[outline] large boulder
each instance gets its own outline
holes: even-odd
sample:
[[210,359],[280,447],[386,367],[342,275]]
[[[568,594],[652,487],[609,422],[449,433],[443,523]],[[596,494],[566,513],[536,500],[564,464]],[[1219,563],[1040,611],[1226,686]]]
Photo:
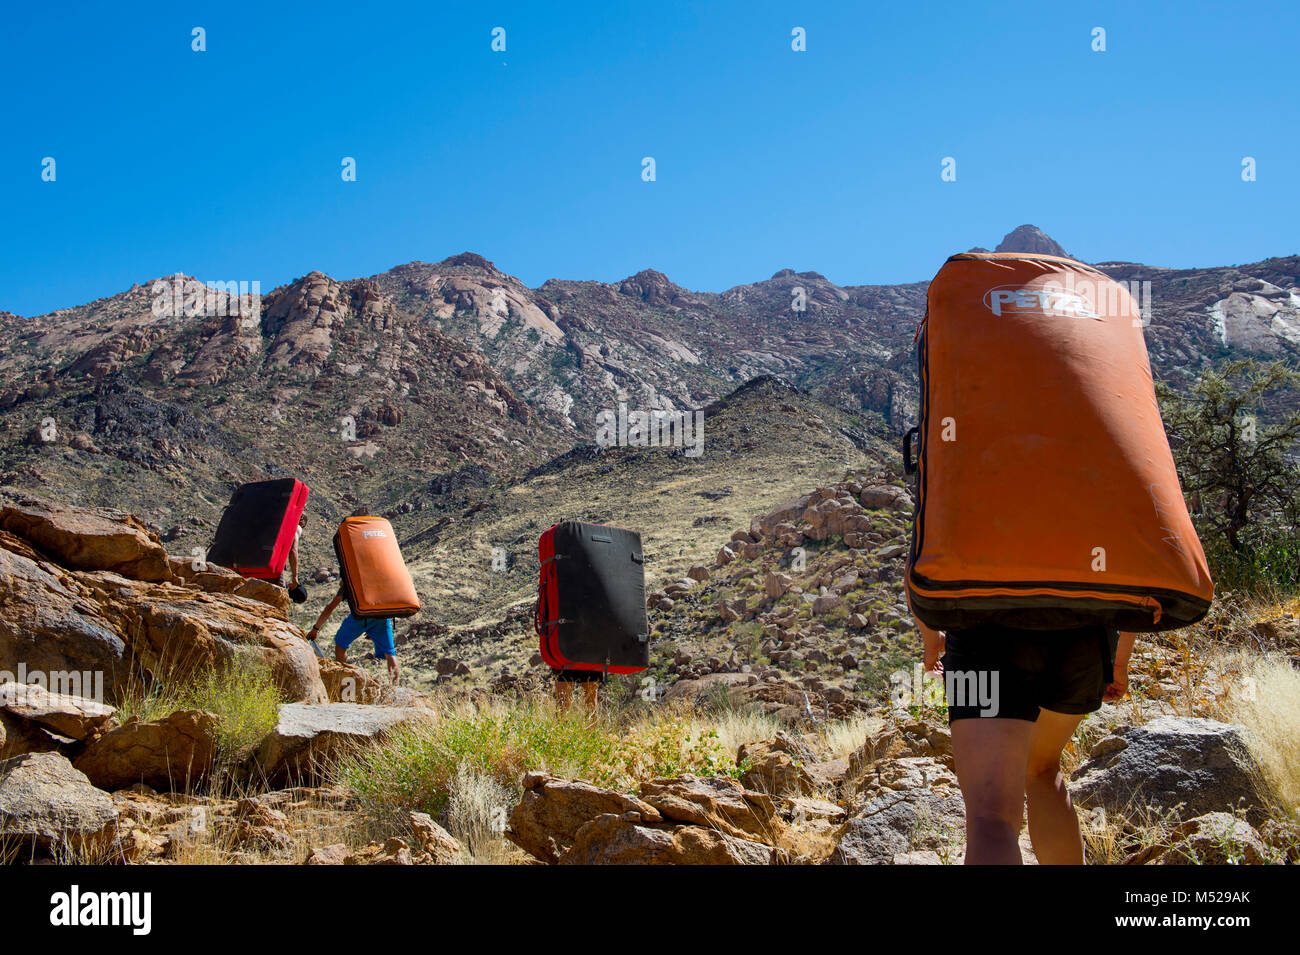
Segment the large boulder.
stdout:
[[1079,806],[1103,808],[1106,812],[1123,816],[1148,807],[1162,813],[1177,810],[1185,819],[1219,811],[1247,810],[1247,818],[1258,824],[1264,816],[1256,786],[1259,768],[1247,750],[1239,727],[1213,720],[1165,715],[1144,725],[1120,727],[1093,746],[1088,760],[1075,770],[1070,783],[1071,796]]
[[912,509],[913,503],[907,490],[901,487],[889,485],[874,485],[863,488],[859,493],[858,500],[863,507],[869,509],[882,509],[903,511]]
[[256,757],[266,777],[274,781],[318,781],[336,758],[367,744],[381,740],[386,733],[401,725],[427,716],[426,711],[412,707],[394,707],[344,703],[313,705],[294,703],[281,706],[276,726],[260,744]]
[[770,846],[736,837],[712,829],[691,825],[668,828],[643,825],[636,812],[622,815],[602,814],[584,824],[577,832],[572,846],[559,862],[564,865],[765,865],[781,861],[782,853]]
[[521,800],[510,814],[506,835],[511,841],[541,861],[556,864],[573,844],[579,829],[594,818],[604,815],[620,816],[635,812],[639,821],[656,824],[662,818],[656,809],[635,797],[593,785],[585,781],[564,779],[545,773],[535,772],[526,774],[523,784],[524,790]]
[[106,694],[112,694],[126,671],[127,643],[111,621],[102,615],[90,589],[82,584],[71,572],[6,547],[7,541],[0,540],[0,671],[10,674],[0,678],[21,681],[20,668],[28,674],[43,673],[50,688],[68,690],[73,679],[83,685],[100,677]]
[[775,536],[777,526],[781,524],[797,524],[802,521],[804,513],[808,507],[811,495],[804,495],[798,498],[782,504],[776,510],[761,518],[755,519],[755,526],[751,526],[750,535],[755,538],[762,537],[771,538]]
[[61,506],[26,498],[0,510],[0,527],[30,542],[32,546],[67,568],[78,570],[108,570],[141,581],[164,581],[172,578],[165,547],[135,516],[109,510]]
[[112,797],[97,788],[62,755],[55,753],[32,753],[0,762],[0,842],[8,848],[18,847],[20,851],[71,852],[79,859],[92,860],[109,846],[115,834],[118,811]]
[[821,501],[804,513],[804,520],[808,526],[807,536],[819,541],[852,533],[864,533],[872,529],[871,519],[854,503],[845,503],[833,498]]
[[10,716],[35,723],[72,740],[81,740],[106,730],[113,720],[114,708],[84,697],[50,692],[39,684],[0,683],[0,710]]
[[210,593],[171,583],[143,584],[109,572],[80,573],[79,580],[90,588],[101,615],[119,632],[130,635],[130,647],[137,663],[152,674],[177,679],[234,663],[238,654],[251,653],[268,666],[278,686],[290,700],[323,704],[328,699],[315,654],[299,629],[268,610],[263,602],[228,593]]
[[197,710],[179,710],[162,719],[150,721],[131,720],[91,742],[75,761],[75,766],[99,788],[112,790],[143,783],[157,790],[185,792],[210,772],[216,756],[214,733],[216,718],[213,714]]
[[182,679],[195,670],[204,671],[232,662],[238,653],[254,653],[270,667],[280,688],[290,699],[321,703],[327,699],[314,654],[298,629],[287,622],[287,594],[266,581],[251,581],[216,568],[186,578],[181,561],[170,562],[158,542],[133,518],[120,514],[23,502],[0,510],[0,651],[0,681],[31,682],[17,672],[44,673],[47,689],[89,697],[88,681],[111,697],[128,677],[127,659],[155,677]]

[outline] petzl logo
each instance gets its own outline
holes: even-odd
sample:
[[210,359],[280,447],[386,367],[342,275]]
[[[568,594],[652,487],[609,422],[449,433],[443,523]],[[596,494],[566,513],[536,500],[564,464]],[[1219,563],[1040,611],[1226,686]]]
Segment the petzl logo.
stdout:
[[375,529],[371,530],[363,530],[363,539],[378,538],[385,538],[386,536],[385,532],[381,529]]
[[1001,316],[1008,313],[1053,315],[1080,318],[1099,318],[1097,314],[1077,291],[1057,286],[1038,285],[1025,287],[1017,286],[1003,286],[990,289],[984,297],[984,303],[994,315]]

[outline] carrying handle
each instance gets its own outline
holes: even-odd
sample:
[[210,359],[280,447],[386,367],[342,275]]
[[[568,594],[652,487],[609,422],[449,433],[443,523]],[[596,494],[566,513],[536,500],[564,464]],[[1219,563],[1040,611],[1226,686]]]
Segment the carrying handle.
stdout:
[[912,450],[913,436],[919,436],[919,426],[914,426],[906,431],[903,440],[903,465],[905,474],[909,475],[914,474],[917,470],[917,462],[913,459]]

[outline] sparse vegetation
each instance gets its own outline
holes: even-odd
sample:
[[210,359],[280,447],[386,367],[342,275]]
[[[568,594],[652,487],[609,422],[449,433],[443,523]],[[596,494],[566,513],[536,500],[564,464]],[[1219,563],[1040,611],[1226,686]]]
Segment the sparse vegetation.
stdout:
[[216,715],[215,739],[220,764],[232,765],[244,759],[275,724],[282,696],[273,679],[270,668],[249,654],[239,655],[229,666],[199,671],[182,680],[168,679],[149,679],[134,683],[115,701],[123,720],[133,717],[143,720],[161,719],[179,710],[202,710]]
[[472,779],[479,786],[487,779],[517,800],[523,773],[536,770],[590,780],[598,785],[631,790],[641,780],[690,772],[699,775],[727,775],[735,773],[734,752],[723,745],[717,733],[687,712],[666,705],[612,714],[607,710],[594,720],[578,707],[568,713],[558,713],[548,698],[532,697],[516,704],[497,699],[481,704],[464,702],[449,706],[428,722],[407,726],[393,733],[382,746],[347,757],[337,766],[337,779],[372,812],[386,814],[399,807],[444,816],[456,802],[458,780]]

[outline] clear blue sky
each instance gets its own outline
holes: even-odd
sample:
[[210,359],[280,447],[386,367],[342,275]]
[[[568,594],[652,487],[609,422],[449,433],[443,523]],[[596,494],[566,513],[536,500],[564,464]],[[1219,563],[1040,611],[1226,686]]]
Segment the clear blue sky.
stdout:
[[[309,3],[9,4],[0,42],[0,308],[29,315],[88,301],[178,269],[206,280],[260,280],[264,291],[315,268],[344,279],[472,249],[534,286],[551,277],[615,280],[650,266],[691,289],[720,290],[788,268],[819,271],[842,285],[928,279],[948,253],[997,242],[1012,226],[1032,221],[1087,261],[1120,258],[1178,267],[1236,264],[1300,251],[1300,135],[1292,3],[668,3],[633,4]],[[957,158],[957,182],[940,181],[942,157]],[[1258,181],[1241,182],[1242,157],[1256,157]],[[207,29],[207,53],[191,52],[193,26]],[[341,181],[342,157],[356,157],[358,181]],[[641,181],[641,157],[656,158],[657,182]],[[791,29],[807,29],[807,52],[791,51]],[[1094,26],[1107,29],[1107,52],[1090,50]],[[43,157],[56,158],[57,182],[41,182]],[[506,53],[491,51],[491,30],[506,28]]]

